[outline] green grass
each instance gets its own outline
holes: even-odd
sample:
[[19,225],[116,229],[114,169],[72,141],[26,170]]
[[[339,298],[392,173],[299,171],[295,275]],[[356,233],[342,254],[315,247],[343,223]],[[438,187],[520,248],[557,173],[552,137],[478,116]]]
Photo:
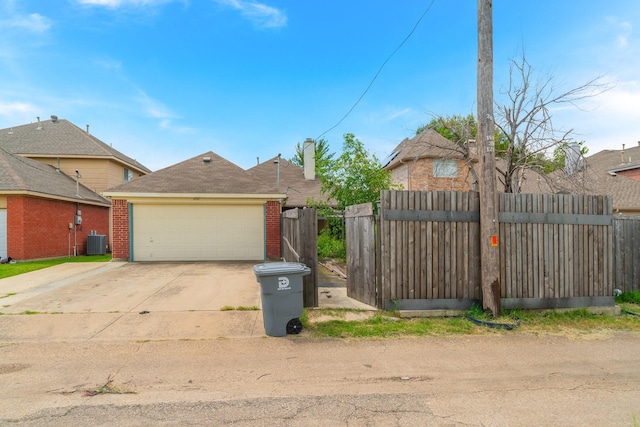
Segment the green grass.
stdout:
[[0,264],[0,279],[14,276],[34,271],[69,262],[106,262],[111,260],[111,255],[96,255],[92,256],[82,256],[63,258],[59,258],[46,260],[18,262],[14,264]]
[[257,306],[239,306],[235,307],[227,305],[225,305],[219,310],[222,311],[258,311],[261,309]]
[[[397,317],[397,313],[391,311],[377,312],[367,319],[347,320],[349,313],[354,310],[325,309],[306,311],[301,319],[305,330],[315,337],[352,338],[373,338],[404,337],[503,334],[525,333],[532,334],[556,334],[570,337],[601,333],[605,331],[632,331],[640,333],[640,317],[626,315],[616,316],[594,314],[585,309],[565,311],[539,311],[505,310],[501,318],[495,319],[476,306],[467,311],[468,315],[480,320],[511,324],[520,324],[515,330],[494,329],[474,324],[465,317],[443,318],[445,317],[404,319]],[[639,313],[640,305],[632,304]]]

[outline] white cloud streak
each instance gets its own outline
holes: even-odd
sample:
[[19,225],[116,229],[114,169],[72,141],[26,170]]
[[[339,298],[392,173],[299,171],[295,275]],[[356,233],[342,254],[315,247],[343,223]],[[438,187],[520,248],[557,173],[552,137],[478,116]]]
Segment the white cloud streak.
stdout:
[[219,4],[238,11],[243,17],[251,21],[260,28],[278,28],[286,26],[287,22],[287,17],[284,12],[276,8],[258,2],[239,0],[214,0]]
[[110,8],[114,8],[132,6],[153,6],[167,3],[172,0],[77,0],[77,3],[88,6],[97,6]]
[[48,18],[37,13],[26,15],[14,15],[8,19],[0,20],[0,28],[16,28],[26,30],[35,33],[42,33],[47,31],[51,26],[51,20]]

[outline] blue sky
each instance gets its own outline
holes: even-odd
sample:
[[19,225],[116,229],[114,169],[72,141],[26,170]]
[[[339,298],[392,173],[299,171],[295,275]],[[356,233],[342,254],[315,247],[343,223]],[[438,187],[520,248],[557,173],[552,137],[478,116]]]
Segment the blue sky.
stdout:
[[[353,133],[381,160],[404,138],[414,136],[415,130],[436,115],[475,113],[476,90],[477,6],[474,0],[398,1],[348,0],[4,0],[0,6],[0,129],[57,116],[89,130],[100,139],[155,170],[211,150],[246,169],[281,152],[286,159],[293,155],[296,142],[324,135],[333,151],[340,152],[343,133]],[[495,99],[499,102],[508,79],[509,59],[520,56],[523,50],[540,80],[552,76],[560,89],[569,89],[601,75],[613,88],[575,108],[553,111],[556,127],[575,130],[577,140],[585,140],[591,152],[635,145],[640,138],[640,3],[636,0],[597,1],[493,0]],[[339,125],[331,130],[361,96],[389,55],[401,44],[427,9],[425,16],[406,43],[391,57],[358,105]]]

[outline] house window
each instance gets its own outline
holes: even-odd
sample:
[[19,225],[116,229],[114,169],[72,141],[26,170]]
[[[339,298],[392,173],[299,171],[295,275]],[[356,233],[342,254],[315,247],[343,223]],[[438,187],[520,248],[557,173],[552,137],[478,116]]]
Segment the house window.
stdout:
[[133,178],[133,172],[127,168],[124,168],[124,182],[128,182],[132,180]]
[[457,160],[453,159],[437,159],[433,161],[433,176],[436,178],[457,178],[458,174]]

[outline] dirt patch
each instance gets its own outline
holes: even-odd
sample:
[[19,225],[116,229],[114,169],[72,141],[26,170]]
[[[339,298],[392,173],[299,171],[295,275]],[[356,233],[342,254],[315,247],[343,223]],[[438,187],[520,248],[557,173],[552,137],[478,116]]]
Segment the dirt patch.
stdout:
[[29,367],[31,365],[25,364],[18,364],[14,363],[12,364],[0,364],[0,375],[12,373],[20,371]]

